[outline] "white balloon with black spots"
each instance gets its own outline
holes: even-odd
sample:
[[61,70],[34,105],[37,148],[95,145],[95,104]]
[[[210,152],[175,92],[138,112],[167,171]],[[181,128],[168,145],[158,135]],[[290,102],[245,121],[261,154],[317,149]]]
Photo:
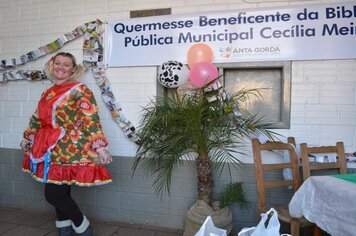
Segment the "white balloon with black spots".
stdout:
[[187,66],[180,62],[172,60],[163,63],[158,69],[158,78],[159,83],[168,88],[176,88],[184,84],[188,81],[189,77],[189,69]]

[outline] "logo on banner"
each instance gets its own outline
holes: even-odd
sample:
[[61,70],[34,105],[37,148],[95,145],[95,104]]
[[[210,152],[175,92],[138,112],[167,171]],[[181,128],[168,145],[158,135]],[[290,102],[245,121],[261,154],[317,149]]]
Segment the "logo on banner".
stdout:
[[238,47],[229,46],[225,47],[220,47],[219,52],[220,57],[227,58],[239,57],[248,56],[256,56],[277,55],[281,53],[281,50],[279,46],[273,46],[253,47]]

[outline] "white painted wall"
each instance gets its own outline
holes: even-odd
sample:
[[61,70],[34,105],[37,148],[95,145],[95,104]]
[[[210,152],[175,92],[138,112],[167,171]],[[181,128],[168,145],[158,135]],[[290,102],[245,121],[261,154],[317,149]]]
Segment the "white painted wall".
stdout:
[[[0,0],[0,59],[13,58],[27,53],[53,41],[62,35],[87,22],[99,19],[103,21],[111,19],[128,19],[130,10],[139,10],[171,7],[174,14],[261,7],[300,4],[346,2],[337,0],[301,1],[255,0],[144,0],[43,0]],[[325,145],[333,143],[344,140],[346,151],[352,152],[356,150],[355,138],[356,134],[356,97],[355,93],[356,81],[356,60],[345,60],[329,61],[297,61],[292,63],[292,87],[291,130],[279,130],[280,134],[295,136],[298,143],[305,142],[315,145]],[[34,82],[22,81],[11,81],[0,85],[0,148],[18,148],[24,130],[43,90],[50,86],[49,81]],[[138,126],[141,107],[147,104],[156,93],[156,67],[151,67],[133,68],[111,68],[107,70],[107,76],[111,83],[114,94],[122,106],[126,117]],[[120,156],[131,156],[135,154],[136,146],[124,135],[119,127],[112,119],[101,97],[100,92],[91,74],[87,72],[84,81],[95,92],[99,107],[104,131],[110,142],[110,149],[113,155]],[[83,40],[79,38],[67,44],[60,50],[72,52],[80,61],[82,57],[82,46]],[[50,54],[35,61],[17,69],[42,69]]]

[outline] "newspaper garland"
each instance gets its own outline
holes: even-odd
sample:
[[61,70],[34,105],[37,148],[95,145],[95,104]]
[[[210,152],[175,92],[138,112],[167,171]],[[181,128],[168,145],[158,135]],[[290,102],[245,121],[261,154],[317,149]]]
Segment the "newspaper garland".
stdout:
[[[104,101],[111,113],[113,119],[120,127],[128,138],[137,144],[139,144],[141,140],[135,128],[132,124],[123,114],[123,112],[111,89],[111,85],[105,74],[105,66],[103,63],[103,39],[102,35],[104,31],[103,23],[99,20],[86,23],[70,32],[63,35],[54,41],[48,44],[17,58],[7,59],[1,60],[0,71],[16,68],[16,66],[26,64],[27,62],[36,60],[45,55],[53,52],[61,48],[65,44],[81,36],[84,36],[83,53],[83,64],[86,68],[90,68],[98,86],[99,86]],[[0,73],[0,83],[6,83],[7,81],[20,80],[25,80],[34,81],[48,79],[44,71],[42,70],[20,70],[16,71],[9,71]]]
[[217,101],[218,101],[223,104],[225,110],[233,113],[235,117],[236,117],[239,121],[242,116],[242,114],[237,106],[237,104],[225,104],[225,101],[230,98],[230,95],[227,93],[218,79],[216,79],[216,80],[204,87],[203,86],[203,91],[207,96],[209,104],[210,103]]
[[[240,110],[238,106],[238,104],[226,104],[225,101],[229,99],[231,96],[226,91],[220,82],[218,78],[202,88],[203,92],[207,97],[209,103],[215,102],[217,101],[221,103],[224,107],[225,111],[230,113],[231,112],[235,118],[236,124],[241,127],[245,130],[250,130],[245,123],[243,115]],[[268,139],[268,137],[260,131],[256,129],[256,130],[248,132],[248,136],[252,139],[253,138],[258,138],[261,143],[265,143]]]

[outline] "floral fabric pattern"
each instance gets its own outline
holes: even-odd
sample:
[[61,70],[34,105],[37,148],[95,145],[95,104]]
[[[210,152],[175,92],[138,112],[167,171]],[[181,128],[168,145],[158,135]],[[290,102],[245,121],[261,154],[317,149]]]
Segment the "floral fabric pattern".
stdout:
[[[87,186],[111,182],[111,178],[105,167],[101,163],[96,151],[98,148],[107,147],[108,142],[102,131],[102,126],[98,114],[98,107],[94,96],[92,92],[86,85],[76,82],[74,84],[66,85],[54,85],[44,92],[38,104],[38,107],[30,119],[29,126],[24,132],[23,137],[32,142],[31,158],[41,158],[44,153],[49,153],[51,166],[48,173],[48,182],[61,183],[74,183]],[[36,173],[32,173],[35,179],[39,180],[43,178],[42,162],[40,162]],[[25,157],[23,170],[29,172],[31,163],[29,156]],[[79,176],[89,176],[83,173],[87,167],[91,175],[90,179],[82,179],[77,183]]]
[[[58,164],[101,164],[97,157],[96,149],[107,146],[108,144],[107,140],[103,134],[101,125],[98,114],[98,107],[94,96],[91,90],[84,84],[80,84],[80,85],[71,90],[69,94],[59,101],[55,103],[54,118],[55,128],[60,127],[65,130],[64,136],[59,140],[52,150],[51,157],[51,162]],[[29,128],[24,131],[24,138],[33,141],[33,137],[38,129],[43,125],[39,120],[38,115],[38,108],[30,120]],[[45,100],[55,99],[56,88],[50,87],[44,94],[41,99],[47,99]]]

